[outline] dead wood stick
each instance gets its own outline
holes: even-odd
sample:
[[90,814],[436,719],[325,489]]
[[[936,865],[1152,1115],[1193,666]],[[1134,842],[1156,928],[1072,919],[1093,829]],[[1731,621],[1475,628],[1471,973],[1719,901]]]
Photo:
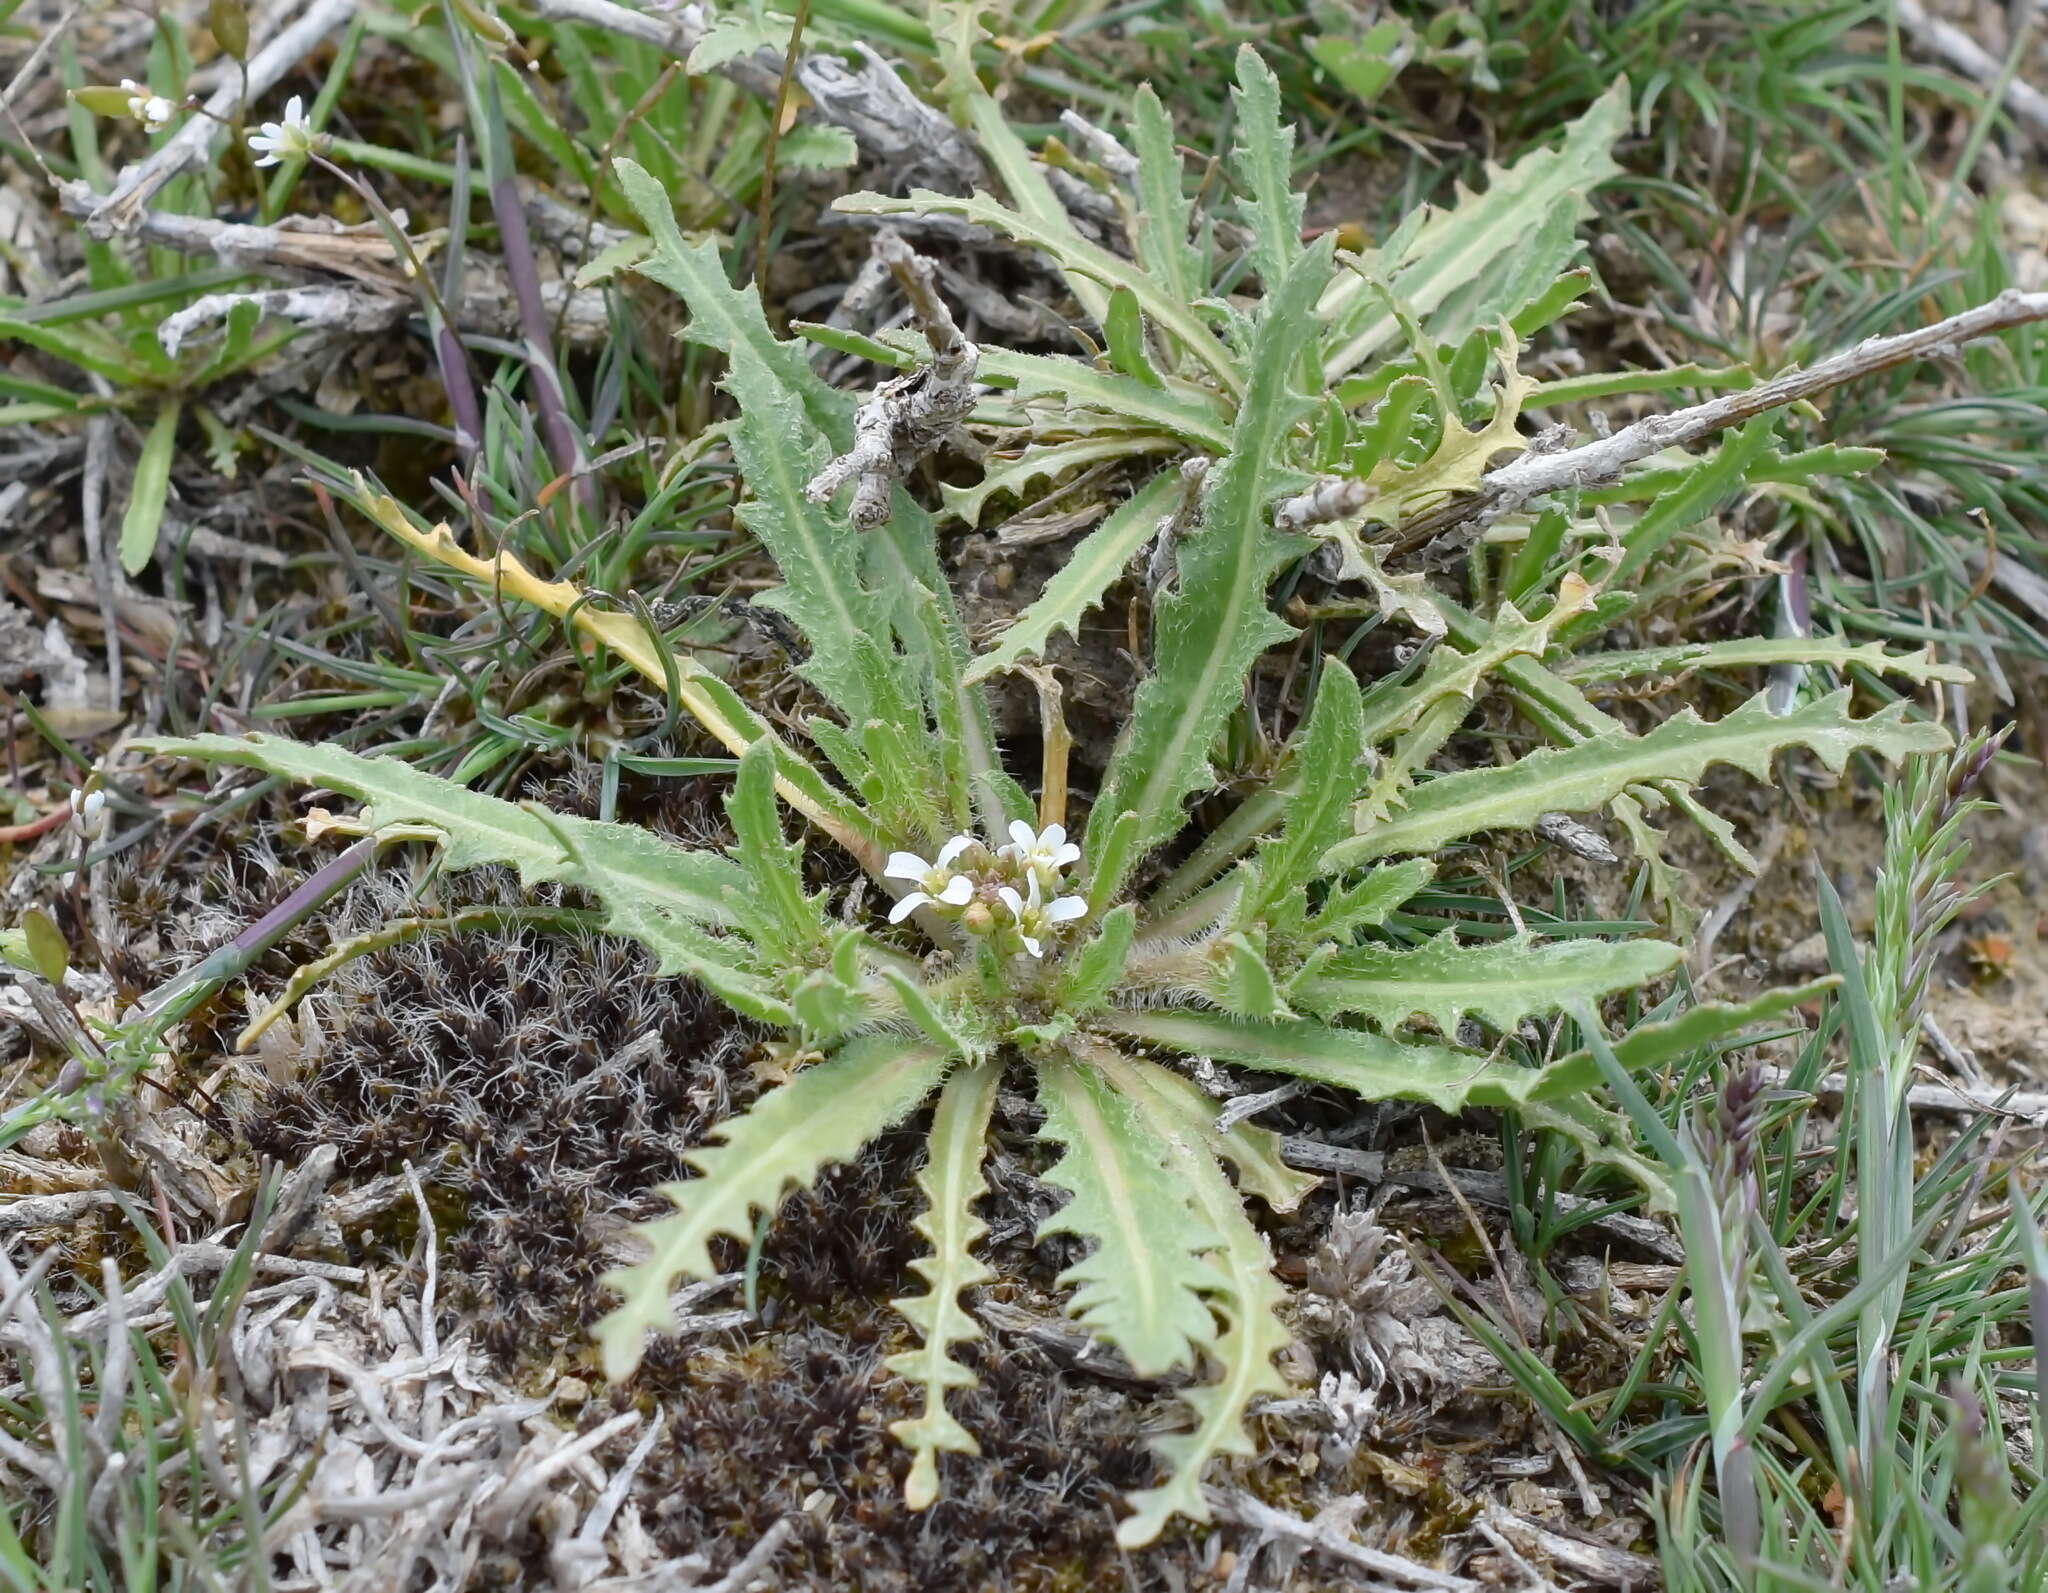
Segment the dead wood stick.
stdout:
[[[1896,15],[1901,29],[1926,51],[1940,57],[1982,87],[1990,88],[2006,70],[2002,63],[1959,26],[1929,14],[1919,0],[1896,0]],[[2006,86],[2003,100],[2009,110],[2037,137],[2048,138],[2048,94],[2033,85],[2022,67]]]
[[[1627,467],[1671,447],[1679,447],[1849,382],[1925,358],[1954,356],[1963,346],[2011,328],[2048,319],[2048,292],[2007,291],[1982,305],[1926,327],[1890,336],[1874,337],[1805,369],[1791,369],[1757,386],[1634,423],[1600,439],[1564,451],[1524,453],[1484,477],[1477,492],[1445,504],[1405,523],[1390,552],[1408,552],[1472,521],[1483,524],[1557,490],[1612,481]],[[1292,502],[1282,504],[1276,516],[1287,514]]]

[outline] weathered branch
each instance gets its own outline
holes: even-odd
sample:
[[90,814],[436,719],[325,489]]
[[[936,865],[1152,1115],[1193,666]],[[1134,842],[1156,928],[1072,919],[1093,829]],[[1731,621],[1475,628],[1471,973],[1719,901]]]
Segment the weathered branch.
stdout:
[[891,232],[877,238],[875,252],[894,274],[933,353],[930,363],[909,374],[878,385],[863,402],[856,417],[853,449],[831,460],[806,486],[806,495],[812,502],[824,503],[849,481],[856,483],[850,517],[856,528],[869,529],[888,519],[892,485],[903,478],[956,427],[972,408],[979,348],[964,338],[935,286],[933,266]]
[[2008,291],[1986,303],[1937,323],[1900,334],[1873,338],[1805,369],[1791,369],[1750,389],[1728,393],[1703,403],[1642,420],[1579,447],[1558,452],[1529,451],[1486,475],[1476,493],[1450,502],[1404,523],[1391,553],[1415,549],[1456,528],[1475,521],[1484,524],[1548,494],[1569,488],[1614,481],[1629,465],[1739,425],[1760,414],[1811,398],[1834,387],[1923,359],[1956,355],[1964,345],[2014,327],[2048,319],[2048,292]]
[[[1895,12],[1901,29],[1925,50],[1940,57],[1987,89],[2003,75],[2005,66],[1959,26],[1929,14],[1919,0],[1896,0]],[[2022,67],[2005,86],[2004,101],[2008,109],[2037,137],[2048,138],[2048,94],[2033,85]]]

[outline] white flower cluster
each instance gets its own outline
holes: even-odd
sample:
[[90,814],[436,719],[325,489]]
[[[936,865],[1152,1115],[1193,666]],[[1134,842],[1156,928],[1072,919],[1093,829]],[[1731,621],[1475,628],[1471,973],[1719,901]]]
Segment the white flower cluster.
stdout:
[[81,787],[73,790],[69,796],[70,821],[73,831],[85,840],[96,840],[106,832],[109,818],[104,791],[95,787]]
[[992,851],[973,835],[954,835],[930,862],[907,851],[892,854],[884,871],[887,877],[912,883],[916,887],[900,899],[890,914],[890,923],[899,923],[922,906],[942,910],[974,934],[1012,933],[1026,955],[1042,959],[1047,943],[1059,925],[1085,917],[1088,909],[1084,896],[1058,894],[1066,867],[1081,858],[1080,848],[1067,840],[1065,828],[1055,823],[1038,832],[1021,820],[1009,825],[1010,843]]

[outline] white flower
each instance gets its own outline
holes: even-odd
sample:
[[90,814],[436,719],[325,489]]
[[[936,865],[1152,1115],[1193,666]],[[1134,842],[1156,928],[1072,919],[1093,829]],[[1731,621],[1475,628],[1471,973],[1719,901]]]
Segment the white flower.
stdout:
[[261,156],[253,163],[259,168],[277,165],[284,157],[303,158],[313,153],[315,138],[305,111],[302,97],[295,95],[287,103],[282,122],[268,122],[246,136],[250,149]]
[[1015,919],[1020,939],[1026,951],[1035,959],[1044,956],[1044,938],[1055,925],[1085,916],[1088,909],[1085,898],[1078,896],[1058,897],[1048,903],[1043,900],[1038,876],[1035,871],[1027,876],[1028,895],[1021,895],[1013,886],[1003,885],[997,894]]
[[899,851],[891,855],[884,870],[886,877],[914,882],[918,887],[900,899],[890,913],[889,922],[899,923],[919,907],[930,903],[957,907],[967,904],[973,893],[973,882],[950,867],[955,858],[977,843],[972,835],[956,835],[945,843],[935,860],[928,862],[915,854]]
[[123,79],[120,87],[128,94],[127,113],[131,118],[141,123],[150,131],[156,131],[169,124],[176,114],[177,105],[169,99],[153,94],[143,85],[131,79]]
[[1067,841],[1067,831],[1059,824],[1050,825],[1036,833],[1028,823],[1018,820],[1008,826],[1013,843],[1002,848],[999,855],[1013,860],[1029,870],[1034,879],[1048,885],[1054,882],[1063,868],[1082,857],[1080,846]]
[[95,840],[105,833],[108,822],[105,793],[98,789],[77,788],[70,793],[71,827],[85,840]]

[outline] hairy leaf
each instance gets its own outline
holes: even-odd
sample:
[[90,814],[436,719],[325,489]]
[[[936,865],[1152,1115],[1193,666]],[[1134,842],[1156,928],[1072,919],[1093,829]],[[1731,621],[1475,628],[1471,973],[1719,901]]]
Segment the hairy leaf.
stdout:
[[1222,1242],[1214,1227],[1194,1210],[1166,1162],[1167,1147],[1150,1135],[1131,1107],[1090,1065],[1047,1060],[1038,1069],[1039,1098],[1047,1114],[1039,1136],[1064,1146],[1064,1154],[1045,1176],[1047,1182],[1069,1191],[1072,1198],[1040,1226],[1039,1237],[1064,1231],[1096,1242],[1088,1254],[1060,1275],[1059,1286],[1074,1288],[1068,1312],[1123,1354],[1140,1375],[1152,1377],[1193,1364],[1195,1353],[1215,1337],[1215,1323],[1201,1293],[1217,1280],[1201,1258]]
[[1638,987],[1670,971],[1684,959],[1681,947],[1652,939],[1616,942],[1574,938],[1538,944],[1525,935],[1484,944],[1460,945],[1449,931],[1413,947],[1360,946],[1342,950],[1289,987],[1289,1000],[1317,1015],[1361,1014],[1391,1032],[1419,1014],[1446,1036],[1454,1036],[1463,1017],[1473,1013],[1502,1033],[1512,1033],[1524,1018],[1555,1012],[1574,996],[1593,998]]
[[945,1407],[947,1390],[975,1386],[975,1374],[951,1356],[952,1346],[981,1336],[979,1325],[961,1303],[961,1292],[992,1279],[994,1272],[971,1252],[988,1228],[972,1209],[987,1188],[982,1172],[989,1123],[1001,1070],[990,1062],[955,1069],[942,1088],[929,1137],[927,1159],[916,1180],[928,1206],[914,1225],[932,1247],[932,1253],[909,1264],[928,1286],[925,1295],[894,1299],[891,1305],[921,1333],[921,1347],[889,1357],[886,1367],[921,1388],[925,1404],[921,1416],[892,1423],[890,1432],[913,1452],[913,1463],[905,1484],[905,1501],[910,1510],[923,1510],[938,1497],[937,1453],[941,1450],[979,1454],[979,1445]]
[[1506,767],[1474,769],[1440,777],[1417,789],[1402,813],[1331,849],[1322,860],[1325,871],[1335,871],[1378,856],[1430,852],[1454,839],[1492,828],[1526,828],[1545,812],[1583,812],[1599,806],[1634,784],[1664,779],[1695,783],[1710,765],[1729,763],[1760,779],[1768,777],[1772,756],[1786,747],[1804,747],[1837,774],[1859,747],[1894,760],[1916,753],[1941,751],[1952,743],[1940,725],[1906,719],[1907,704],[1898,703],[1860,720],[1851,716],[1848,687],[1782,716],[1773,716],[1761,695],[1719,721],[1705,722],[1689,708],[1640,737],[1618,729],[1565,748],[1539,750]]
[[856,722],[866,714],[865,690],[852,656],[857,637],[881,634],[882,607],[860,580],[860,537],[843,514],[809,501],[803,490],[808,480],[851,440],[851,403],[811,372],[802,344],[775,339],[754,290],[732,288],[715,241],[688,245],[681,236],[666,193],[647,171],[623,158],[614,163],[622,188],[646,224],[655,250],[634,269],[682,296],[691,314],[684,336],[728,356],[725,384],[742,411],[730,433],[736,465],[751,497],[737,512],[741,525],[765,546],[787,583],[759,600],[790,618],[803,632],[813,652],[801,670],[837,706]]
[[969,489],[942,484],[941,491],[947,514],[961,518],[971,527],[979,525],[981,512],[989,499],[1002,493],[1022,500],[1034,482],[1049,479],[1070,470],[1137,454],[1166,452],[1177,446],[1174,437],[1142,434],[1094,436],[1054,444],[1029,446],[1016,459],[997,464]]
[[1917,683],[1967,683],[1973,678],[1967,669],[1941,662],[1924,653],[1893,653],[1880,640],[1858,645],[1833,637],[1747,638],[1598,653],[1567,659],[1554,666],[1554,673],[1578,684],[1608,682],[1654,675],[1683,675],[1698,669],[1735,669],[1784,663],[1844,669],[1863,669],[1874,675],[1895,674]]
[[1156,535],[1181,486],[1175,472],[1161,472],[1082,540],[1048,581],[1036,600],[1022,610],[992,648],[970,664],[965,677],[972,684],[1041,654],[1052,636],[1062,629],[1077,636],[1083,615],[1100,603],[1106,590],[1118,579],[1132,558]]
[[[1501,262],[1528,253],[1532,241],[1543,241],[1552,252],[1536,274],[1552,279],[1570,263],[1570,234],[1545,229],[1547,218],[1562,204],[1578,219],[1591,213],[1586,195],[1620,170],[1609,151],[1628,125],[1628,81],[1624,78],[1566,129],[1560,147],[1523,156],[1512,168],[1491,167],[1483,194],[1461,189],[1453,206],[1419,217],[1368,259],[1369,268],[1425,318],[1473,283],[1489,277],[1505,281]],[[1326,381],[1334,383],[1400,335],[1394,314],[1374,302],[1363,277],[1347,276],[1336,280],[1322,297],[1321,312],[1341,341],[1324,363]],[[1460,301],[1471,326],[1520,306],[1487,297]],[[1518,271],[1508,293],[1519,295],[1530,274]],[[1463,336],[1455,327],[1430,327],[1436,336]]]
[[1255,1452],[1245,1418],[1253,1399],[1287,1390],[1272,1360],[1291,1340],[1280,1316],[1287,1294],[1273,1276],[1271,1257],[1264,1240],[1245,1215],[1238,1192],[1223,1175],[1209,1144],[1189,1131],[1190,1107],[1180,1079],[1154,1064],[1095,1052],[1090,1054],[1135,1110],[1141,1129],[1166,1147],[1172,1174],[1194,1209],[1222,1241],[1209,1259],[1211,1299],[1225,1322],[1205,1358],[1217,1368],[1218,1376],[1181,1392],[1198,1417],[1192,1431],[1160,1435],[1153,1444],[1168,1473],[1164,1484],[1129,1496],[1133,1514],[1118,1527],[1118,1544],[1134,1548],[1154,1541],[1175,1513],[1199,1521],[1210,1514],[1202,1493],[1202,1476],[1212,1458]]
[[1184,798],[1210,784],[1209,750],[1242,697],[1245,676],[1260,653],[1292,632],[1267,606],[1267,588],[1274,571],[1305,544],[1270,530],[1269,501],[1302,479],[1282,463],[1284,439],[1311,407],[1288,383],[1294,353],[1309,334],[1312,300],[1328,270],[1331,246],[1327,239],[1310,252],[1261,310],[1251,358],[1251,379],[1234,429],[1232,452],[1209,472],[1200,527],[1178,544],[1179,587],[1159,603],[1155,619],[1154,674],[1139,687],[1128,724],[1112,755],[1097,805],[1107,812],[1138,812],[1137,853],[1145,852],[1179,830]]
[[[359,756],[332,744],[309,744],[264,734],[245,738],[205,735],[186,739],[158,738],[132,743],[141,751],[249,766],[352,796],[365,804],[365,828],[426,825],[441,835],[446,865],[456,870],[501,863],[516,868],[523,884],[558,883],[589,891],[605,904],[607,929],[639,940],[655,953],[662,974],[690,971],[719,943],[693,926],[736,923],[731,894],[748,889],[746,873],[725,858],[675,845],[638,826],[599,822],[477,793],[391,758]],[[733,947],[713,959],[732,963]]]
[[1095,935],[1071,951],[1061,962],[1056,1006],[1064,1014],[1077,1017],[1095,1009],[1109,999],[1122,977],[1135,930],[1136,908],[1128,902],[1103,915]]
[[1448,1113],[1472,1106],[1519,1106],[1557,1089],[1552,1069],[1528,1069],[1495,1062],[1469,1051],[1421,1041],[1399,1041],[1365,1030],[1339,1028],[1309,1019],[1266,1022],[1195,1009],[1111,1010],[1088,1019],[1090,1029],[1126,1038],[1148,1041],[1189,1053],[1334,1085],[1369,1099],[1420,1100]]
[[1184,191],[1182,167],[1171,118],[1149,83],[1142,84],[1134,96],[1130,133],[1139,164],[1137,191],[1140,209],[1136,253],[1149,274],[1158,280],[1165,292],[1182,303],[1192,304],[1206,296],[1209,289],[1207,266],[1202,251],[1191,242],[1192,207]]
[[1293,799],[1288,802],[1281,836],[1260,850],[1258,890],[1240,897],[1238,923],[1265,916],[1285,904],[1289,918],[1298,921],[1302,910],[1302,887],[1317,874],[1319,857],[1348,831],[1348,806],[1358,786],[1365,749],[1360,694],[1355,678],[1337,658],[1325,656],[1314,702],[1298,743]]
[[716,1236],[750,1237],[755,1209],[774,1210],[790,1187],[808,1187],[826,1165],[849,1158],[916,1108],[938,1086],[949,1060],[933,1047],[907,1044],[897,1036],[873,1036],[854,1041],[834,1057],[804,1069],[716,1128],[720,1143],[690,1152],[686,1159],[701,1176],[661,1187],[680,1211],[637,1229],[653,1249],[648,1261],[607,1274],[605,1281],[625,1299],[596,1326],[607,1378],[622,1379],[638,1364],[647,1332],[673,1326],[669,1297],[678,1277],[713,1275],[709,1244]]
[[1332,890],[1305,929],[1308,935],[1323,939],[1346,938],[1360,928],[1377,927],[1428,883],[1436,869],[1429,859],[1410,859],[1397,864],[1383,864],[1372,869],[1359,880]]
[[1239,48],[1236,63],[1236,84],[1232,92],[1237,126],[1230,162],[1241,195],[1239,212],[1252,234],[1251,253],[1253,268],[1268,294],[1284,281],[1302,254],[1301,231],[1306,196],[1297,191],[1293,177],[1294,130],[1282,122],[1279,83],[1254,49],[1247,44]]
[[822,893],[816,897],[805,894],[802,869],[803,847],[784,840],[774,789],[775,763],[772,747],[764,741],[755,743],[741,758],[737,778],[724,803],[736,837],[734,856],[746,873],[746,884],[733,888],[732,910],[764,952],[779,960],[795,960],[824,943],[826,932]]

